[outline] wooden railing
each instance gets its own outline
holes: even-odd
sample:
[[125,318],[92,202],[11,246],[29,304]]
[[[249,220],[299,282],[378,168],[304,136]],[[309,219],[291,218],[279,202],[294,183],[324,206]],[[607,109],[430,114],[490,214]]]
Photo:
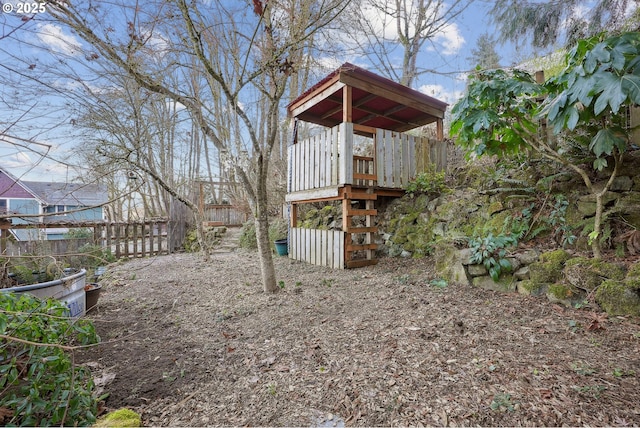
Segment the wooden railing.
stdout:
[[375,144],[376,151],[375,158],[377,178],[377,186],[387,188],[404,188],[418,173],[426,171],[431,163],[438,170],[444,170],[446,166],[446,142],[428,139],[381,129],[377,129],[376,133]]
[[248,213],[232,205],[215,205],[211,204],[209,205],[204,205],[203,212],[203,221],[209,223],[218,223],[227,226],[239,226],[245,223],[249,218]]
[[353,179],[352,151],[353,131],[353,125],[349,123],[343,123],[319,134],[289,147],[288,152],[289,165],[288,172],[288,193],[316,191],[324,189],[332,189],[338,186],[351,183]]
[[375,172],[375,165],[373,157],[357,156],[353,155],[353,184],[357,186],[374,186],[377,182],[377,176]]
[[315,136],[289,147],[288,190],[287,200],[292,201],[337,196],[335,188],[349,184],[364,186],[377,186],[382,188],[401,189],[419,173],[425,171],[431,163],[439,170],[446,169],[446,142],[429,139],[381,129],[371,129],[375,150],[374,157],[353,156],[353,123],[342,123]]

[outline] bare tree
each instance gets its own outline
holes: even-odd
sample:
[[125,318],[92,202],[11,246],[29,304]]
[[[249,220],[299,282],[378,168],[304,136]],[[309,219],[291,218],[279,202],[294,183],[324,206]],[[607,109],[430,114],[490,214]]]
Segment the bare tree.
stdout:
[[[354,2],[348,14],[344,15],[344,32],[359,52],[363,52],[378,71],[393,80],[407,86],[412,86],[416,78],[427,72],[435,72],[435,70],[419,67],[418,57],[428,43],[433,43],[436,36],[441,35],[454,20],[471,4],[474,0],[366,0],[359,2]],[[399,48],[400,54],[396,53]]]
[[[131,78],[139,87],[180,104],[213,146],[226,157],[227,165],[233,168],[235,175],[242,183],[254,214],[265,292],[278,291],[269,240],[268,197],[269,162],[280,138],[282,103],[286,98],[289,79],[303,64],[298,62],[308,47],[309,39],[334,19],[349,2],[342,0],[278,0],[243,2],[190,2],[179,0],[175,2],[151,1],[133,5],[128,2],[93,2],[89,4],[48,3],[48,12],[57,25],[71,31],[83,40],[87,59]],[[188,203],[167,180],[151,171],[146,171],[170,194]],[[194,67],[201,71],[200,86],[186,84],[185,78]],[[225,115],[230,118],[230,129],[218,120]]]

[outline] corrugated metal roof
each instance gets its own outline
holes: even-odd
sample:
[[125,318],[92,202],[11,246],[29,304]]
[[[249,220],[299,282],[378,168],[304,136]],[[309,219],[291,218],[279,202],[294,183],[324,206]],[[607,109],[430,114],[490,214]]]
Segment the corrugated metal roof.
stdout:
[[99,205],[108,201],[108,196],[106,186],[97,184],[65,183],[57,183],[26,181],[22,181],[26,186],[48,205],[87,206]]
[[342,122],[343,116],[343,91],[345,87],[351,87],[352,95],[352,122],[356,124],[402,132],[443,119],[448,104],[429,96],[349,63],[345,63],[289,104],[288,109],[289,115],[304,121],[332,127]]

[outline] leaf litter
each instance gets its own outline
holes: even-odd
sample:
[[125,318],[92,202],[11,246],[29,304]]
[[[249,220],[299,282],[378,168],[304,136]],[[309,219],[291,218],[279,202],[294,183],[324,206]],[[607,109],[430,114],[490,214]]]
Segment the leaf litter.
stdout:
[[105,409],[128,407],[141,413],[145,425],[166,426],[249,425],[272,426],[354,426],[431,425],[454,426],[481,425],[538,426],[561,425],[640,425],[640,327],[636,320],[604,316],[596,311],[557,307],[540,298],[494,292],[457,284],[435,287],[432,259],[382,259],[377,266],[341,271],[305,264],[282,257],[275,258],[277,280],[285,283],[277,295],[263,294],[258,254],[239,250],[214,254],[207,263],[198,254],[176,254],[112,265],[105,275],[98,309],[91,314],[104,344],[81,352],[78,360],[89,363],[107,396]]

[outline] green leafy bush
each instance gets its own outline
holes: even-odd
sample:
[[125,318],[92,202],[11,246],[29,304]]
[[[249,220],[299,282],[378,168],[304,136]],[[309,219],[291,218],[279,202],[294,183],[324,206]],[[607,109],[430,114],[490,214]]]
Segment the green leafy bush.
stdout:
[[406,193],[412,196],[419,194],[427,194],[431,196],[438,196],[446,191],[447,188],[445,180],[445,171],[436,171],[435,166],[431,165],[427,171],[420,173],[404,187]]
[[97,401],[92,395],[94,384],[89,370],[84,367],[75,366],[71,357],[73,346],[97,343],[99,339],[91,322],[87,320],[72,320],[66,316],[67,308],[63,303],[53,299],[42,301],[28,294],[0,293],[0,333],[2,340],[0,347],[0,407],[5,412],[0,418],[2,425],[35,426],[88,426],[96,421]]
[[502,272],[509,272],[513,269],[510,261],[506,258],[507,252],[507,248],[516,246],[518,242],[514,236],[506,235],[501,234],[497,236],[493,236],[490,232],[485,238],[473,238],[469,239],[469,247],[471,250],[470,262],[473,264],[483,264],[488,271],[493,280],[497,281]]
[[[240,247],[250,249],[257,249],[257,240],[254,220],[250,220],[243,225],[239,241]],[[284,219],[280,218],[270,219],[269,230],[269,238],[272,248],[275,248],[274,243],[275,240],[284,239],[287,237],[288,231],[288,222]]]
[[111,263],[116,261],[116,257],[112,254],[111,249],[88,243],[77,249],[77,255],[70,257],[69,262],[70,267],[78,269],[82,268],[91,269],[107,264]]
[[64,234],[64,239],[88,239],[93,237],[93,233],[92,229],[88,228],[73,228],[68,231],[68,232]]

